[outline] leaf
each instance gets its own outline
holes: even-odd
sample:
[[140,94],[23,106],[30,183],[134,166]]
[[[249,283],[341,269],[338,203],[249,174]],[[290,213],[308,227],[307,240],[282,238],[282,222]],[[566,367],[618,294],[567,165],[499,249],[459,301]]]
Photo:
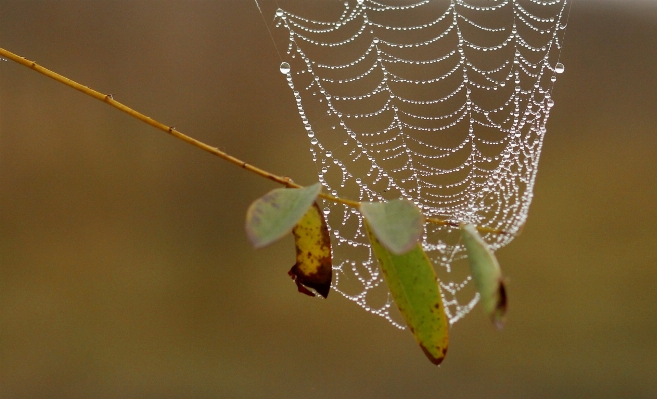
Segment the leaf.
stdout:
[[317,183],[311,186],[294,189],[288,188],[275,189],[252,203],[247,211],[246,222],[246,233],[254,248],[262,248],[278,240],[291,231],[295,225],[306,213],[316,199],[321,189],[321,184]]
[[316,295],[305,287],[314,288],[322,297],[327,298],[331,286],[332,276],[332,261],[329,231],[325,220],[316,201],[308,210],[293,230],[296,248],[296,263],[288,273],[295,281],[300,292],[312,296]]
[[424,217],[418,208],[411,201],[398,199],[386,202],[366,203],[362,203],[360,207],[360,211],[365,218],[371,229],[383,245],[391,252],[396,255],[401,255],[413,249],[419,241],[423,233]]
[[489,316],[497,328],[502,329],[507,306],[507,298],[501,271],[498,261],[488,246],[478,233],[476,227],[470,224],[461,224],[461,231],[468,257],[472,276],[476,287],[480,295],[482,306],[487,315]]
[[422,349],[431,362],[437,365],[442,362],[446,354],[448,346],[448,323],[437,278],[433,266],[419,243],[410,251],[402,255],[395,255],[384,246],[366,222],[365,227],[375,255],[381,267],[382,272],[394,300],[415,338]]

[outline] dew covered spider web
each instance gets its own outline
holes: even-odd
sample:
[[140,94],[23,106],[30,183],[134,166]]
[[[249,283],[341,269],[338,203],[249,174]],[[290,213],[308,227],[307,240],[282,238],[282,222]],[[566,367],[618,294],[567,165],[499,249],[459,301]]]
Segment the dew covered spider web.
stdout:
[[[424,0],[415,2],[351,0],[329,4],[325,2],[284,3],[276,10],[274,35],[281,35],[286,53],[280,68],[294,96],[321,184],[335,196],[362,201],[383,201],[402,197],[413,201],[427,216],[457,223],[466,222],[503,231],[509,234],[488,233],[481,235],[494,251],[509,243],[526,222],[548,117],[554,102],[550,96],[557,77],[565,69],[559,60],[568,12],[565,0]],[[372,313],[383,317],[402,329],[404,324],[392,301],[365,234],[362,217],[354,208],[325,201],[324,208],[333,241],[334,276],[333,289]],[[479,300],[471,280],[458,228],[426,223],[422,244],[438,273],[447,316],[452,324],[468,313]]]

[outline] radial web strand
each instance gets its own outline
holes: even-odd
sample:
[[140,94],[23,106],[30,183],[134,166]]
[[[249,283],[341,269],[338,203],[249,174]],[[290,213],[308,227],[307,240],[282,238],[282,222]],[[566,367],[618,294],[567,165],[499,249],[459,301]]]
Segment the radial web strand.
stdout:
[[[510,242],[523,226],[527,217],[548,117],[554,102],[550,96],[556,77],[564,68],[559,61],[567,10],[565,0],[424,0],[415,3],[365,0],[353,0],[339,4],[334,20],[305,17],[318,2],[306,2],[304,10],[277,9],[275,17],[277,31],[286,37],[287,59],[280,66],[295,99],[322,185],[335,196],[364,201],[383,201],[396,198],[411,199],[427,216],[494,228],[511,234],[483,234],[483,238],[495,251]],[[324,210],[330,225],[334,251],[334,289],[366,309],[403,329],[365,235],[362,216],[352,207],[326,202]],[[478,295],[472,286],[458,229],[427,223],[422,245],[436,267],[451,324],[460,319],[478,302]]]

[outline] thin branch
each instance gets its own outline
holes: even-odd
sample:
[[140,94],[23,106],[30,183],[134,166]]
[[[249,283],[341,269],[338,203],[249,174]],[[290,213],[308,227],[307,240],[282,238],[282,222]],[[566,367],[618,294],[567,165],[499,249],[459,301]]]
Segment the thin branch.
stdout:
[[[107,104],[151,126],[192,145],[221,158],[240,167],[258,175],[290,188],[297,188],[302,187],[288,178],[276,175],[239,159],[227,153],[184,134],[173,127],[168,126],[145,115],[113,99],[113,95],[101,93],[35,63],[0,47],[0,56],[13,61],[90,96]],[[321,192],[319,196],[327,200],[356,208],[360,208],[360,202],[335,197]],[[459,228],[459,223],[433,218],[426,218],[427,222],[439,225],[447,225]],[[511,233],[483,226],[477,226],[477,230],[484,233],[505,234]]]

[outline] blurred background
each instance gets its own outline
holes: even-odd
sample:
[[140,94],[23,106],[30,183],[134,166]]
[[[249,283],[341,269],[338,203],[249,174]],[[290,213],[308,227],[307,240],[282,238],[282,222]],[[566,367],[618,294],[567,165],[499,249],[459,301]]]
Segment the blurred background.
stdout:
[[[510,306],[506,329],[496,332],[479,308],[452,327],[449,355],[438,369],[426,359],[410,334],[397,329],[334,293],[325,301],[302,296],[286,274],[295,259],[291,237],[264,250],[252,250],[244,233],[244,214],[251,201],[276,186],[173,138],[86,96],[12,62],[0,62],[0,398],[657,398],[657,152],[657,3],[652,1],[575,1],[561,58],[567,68],[557,83],[529,219],[522,235],[497,253],[508,279]],[[0,46],[74,79],[201,140],[300,183],[312,183],[317,177],[294,101],[278,69],[280,62],[256,7],[252,1],[5,1],[0,2]]]

